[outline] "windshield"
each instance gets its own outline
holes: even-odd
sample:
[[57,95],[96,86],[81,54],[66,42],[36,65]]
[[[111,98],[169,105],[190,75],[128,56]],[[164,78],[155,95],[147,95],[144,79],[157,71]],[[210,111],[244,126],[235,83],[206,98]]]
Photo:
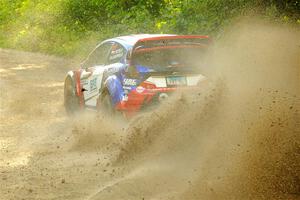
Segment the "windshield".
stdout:
[[149,71],[168,71],[174,68],[196,69],[203,61],[204,54],[205,52],[205,48],[195,48],[189,47],[187,48],[170,48],[158,49],[147,51],[137,51],[133,58],[133,64],[137,67],[144,67],[149,68]]

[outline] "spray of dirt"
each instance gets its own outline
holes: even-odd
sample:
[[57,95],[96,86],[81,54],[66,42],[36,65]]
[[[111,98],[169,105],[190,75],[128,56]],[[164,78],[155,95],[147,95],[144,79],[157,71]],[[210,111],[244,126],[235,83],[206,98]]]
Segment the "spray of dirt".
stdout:
[[[201,170],[194,185],[185,192],[182,198],[189,199],[295,199],[300,197],[300,159],[299,155],[300,145],[300,119],[299,115],[300,105],[300,34],[299,30],[266,24],[261,22],[257,23],[243,21],[236,24],[228,35],[218,43],[214,50],[211,60],[215,68],[207,73],[220,74],[225,75],[227,89],[224,97],[223,106],[218,106],[220,118],[211,120],[215,125],[207,134],[211,134],[211,143],[214,147],[210,150],[203,149],[205,155],[210,155],[199,166]],[[203,153],[199,152],[200,157]],[[219,114],[215,113],[215,117]]]
[[[210,78],[210,82],[206,87],[200,88],[191,95],[179,92],[153,112],[144,113],[127,123],[108,119],[100,114],[85,114],[73,119],[67,119],[64,114],[62,104],[62,83],[64,72],[68,69],[48,58],[40,58],[31,55],[29,59],[13,60],[21,53],[0,52],[4,59],[0,62],[2,71],[1,86],[1,119],[1,138],[2,146],[0,171],[1,197],[19,199],[23,198],[36,199],[206,199],[298,199],[300,194],[300,116],[300,32],[299,28],[244,20],[228,28],[223,37],[210,50],[203,73]],[[12,166],[11,158],[25,154],[23,162]],[[3,142],[7,137],[12,138],[5,147]],[[18,84],[22,82],[22,87],[14,88]],[[25,65],[27,71],[21,70]]]
[[137,171],[144,170],[142,174],[131,175],[95,195],[93,199],[116,199],[121,198],[119,191],[131,191],[127,184],[132,186],[137,194],[144,194],[143,198],[166,199],[290,199],[299,198],[300,192],[299,171],[300,132],[299,122],[300,100],[299,96],[300,86],[300,32],[296,28],[284,27],[246,20],[238,23],[211,49],[210,56],[207,61],[206,75],[212,79],[213,84],[204,91],[199,90],[192,96],[175,98],[164,105],[157,111],[142,117],[129,126],[127,141],[123,146],[116,163],[133,162],[135,166],[139,166]]

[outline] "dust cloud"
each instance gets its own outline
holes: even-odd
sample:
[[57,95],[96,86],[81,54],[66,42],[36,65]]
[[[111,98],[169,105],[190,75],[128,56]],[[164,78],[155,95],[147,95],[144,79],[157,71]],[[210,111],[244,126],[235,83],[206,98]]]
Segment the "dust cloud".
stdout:
[[171,199],[300,199],[300,95],[300,28],[286,25],[275,25],[260,21],[248,20],[241,20],[226,29],[223,37],[215,43],[209,51],[202,71],[211,81],[191,94],[180,91],[154,111],[142,114],[127,122],[109,119],[99,113],[86,113],[71,119],[66,117],[62,104],[63,92],[62,82],[66,71],[75,67],[72,62],[36,54],[4,50],[0,50],[1,62],[1,114],[0,195],[2,199]]

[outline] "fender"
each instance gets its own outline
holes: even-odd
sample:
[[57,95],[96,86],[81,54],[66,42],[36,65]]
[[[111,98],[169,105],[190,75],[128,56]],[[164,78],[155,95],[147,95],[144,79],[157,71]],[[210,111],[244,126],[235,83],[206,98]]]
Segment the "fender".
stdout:
[[73,83],[73,87],[75,88],[76,94],[78,96],[80,104],[81,109],[82,108],[84,107],[84,103],[83,92],[82,90],[80,78],[82,71],[80,68],[79,70],[75,70],[71,71],[68,72],[66,77],[65,80],[69,77],[69,79],[70,77]]
[[107,78],[104,84],[106,88],[107,88],[112,101],[113,105],[115,105],[121,101],[122,101],[124,94],[124,90],[121,82],[117,77],[116,75],[112,75]]
[[69,71],[66,76],[64,80],[66,81],[67,78],[70,78],[71,79],[74,85],[75,88],[75,84],[74,83],[75,83],[74,76],[74,71]]

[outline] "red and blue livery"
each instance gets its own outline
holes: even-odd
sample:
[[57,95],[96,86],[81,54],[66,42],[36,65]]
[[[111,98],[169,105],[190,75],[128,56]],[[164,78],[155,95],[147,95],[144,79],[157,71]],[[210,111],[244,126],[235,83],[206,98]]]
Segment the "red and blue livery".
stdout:
[[65,79],[64,92],[64,103],[67,113],[73,114],[79,110],[86,108],[90,108],[102,110],[109,113],[120,112],[129,117],[134,115],[138,112],[157,104],[165,99],[179,88],[188,89],[201,85],[206,78],[202,74],[199,67],[201,65],[202,57],[210,43],[210,39],[208,36],[196,35],[141,34],[118,37],[106,40],[97,45],[95,49],[90,53],[79,69],[75,70],[69,71]]

